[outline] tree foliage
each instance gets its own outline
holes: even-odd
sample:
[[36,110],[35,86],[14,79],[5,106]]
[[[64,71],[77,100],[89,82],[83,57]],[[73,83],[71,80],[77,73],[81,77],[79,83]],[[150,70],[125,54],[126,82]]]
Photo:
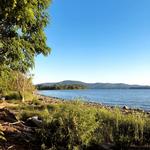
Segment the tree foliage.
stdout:
[[20,72],[14,71],[13,70],[13,75],[11,87],[11,91],[15,91],[18,92],[23,102],[25,99],[25,93],[32,93],[34,90],[34,86],[32,84],[32,77],[30,75],[26,75]]
[[52,0],[1,0],[0,3],[0,64],[10,68],[14,70],[18,70],[22,72],[25,72],[30,68],[34,66],[34,57],[39,54],[47,55],[50,51],[50,49],[46,44],[46,37],[44,32],[44,28],[45,28],[48,22],[48,16],[47,9],[51,1]]
[[22,72],[6,70],[6,69],[2,71],[0,71],[0,93],[3,97],[4,96],[8,97],[13,98],[14,96],[15,95],[24,101],[25,99],[25,94],[32,94],[35,89],[33,85],[32,84],[32,76],[31,76],[27,74],[22,73]]
[[87,87],[83,85],[79,84],[69,84],[71,85],[67,84],[55,84],[53,85],[48,86],[44,85],[37,85],[37,89],[40,90],[67,90],[82,89],[86,89]]

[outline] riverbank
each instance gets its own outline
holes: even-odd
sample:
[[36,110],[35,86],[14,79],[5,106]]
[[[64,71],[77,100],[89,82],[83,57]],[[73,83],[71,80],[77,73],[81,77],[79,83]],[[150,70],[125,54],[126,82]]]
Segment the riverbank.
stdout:
[[12,149],[19,150],[32,149],[38,150],[42,149],[47,150],[51,148],[52,150],[56,149],[60,150],[65,149],[71,150],[76,149],[78,150],[99,149],[109,150],[118,148],[119,149],[131,149],[150,150],[150,116],[145,112],[137,110],[130,109],[126,107],[122,108],[117,108],[103,105],[95,103],[78,101],[67,101],[62,99],[38,95],[33,100],[29,100],[24,103],[18,100],[0,101],[0,123],[2,127],[0,130],[5,134],[3,135],[7,141],[3,140],[1,143],[1,149]]
[[131,89],[90,89],[86,90],[56,90],[54,91],[50,90],[42,91],[38,91],[39,93],[47,96],[52,96],[62,98],[69,100],[73,100],[74,98],[83,100],[84,101],[90,101],[103,104],[106,105],[123,107],[125,105],[131,108],[138,109],[136,108],[141,109],[146,111],[150,111],[150,90],[134,89],[135,90]]
[[[109,110],[117,108],[121,110],[120,111],[124,112],[125,113],[129,112],[132,113],[136,112],[143,113],[149,115],[150,115],[150,110],[148,111],[149,110],[145,110],[138,108],[131,108],[125,105],[123,107],[115,106],[111,106],[95,102],[86,101],[82,101],[85,105],[90,106],[98,107],[99,108],[103,108]],[[42,95],[43,94],[37,94],[39,98],[40,99],[46,101],[48,101],[52,103],[61,103],[66,102],[66,103],[74,100],[66,100],[62,98],[55,97]],[[81,99],[78,100],[81,101]]]

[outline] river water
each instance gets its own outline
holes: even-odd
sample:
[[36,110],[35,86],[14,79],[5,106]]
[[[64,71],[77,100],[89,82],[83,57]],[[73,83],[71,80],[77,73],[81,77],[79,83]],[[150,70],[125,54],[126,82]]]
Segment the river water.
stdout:
[[138,108],[150,111],[150,89],[87,89],[85,90],[54,90],[38,91],[38,93],[47,96],[49,96],[61,98],[69,100],[80,99],[86,101],[95,102],[107,105],[114,106],[125,106],[125,105],[132,108]]

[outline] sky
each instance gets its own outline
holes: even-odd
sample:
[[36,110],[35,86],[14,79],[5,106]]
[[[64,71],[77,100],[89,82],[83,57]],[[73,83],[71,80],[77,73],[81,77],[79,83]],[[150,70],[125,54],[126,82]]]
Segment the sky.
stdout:
[[145,85],[150,85],[150,0],[78,0],[53,0],[53,1],[48,11],[50,15],[50,22],[46,28],[45,31],[47,38],[47,44],[52,50],[50,55],[46,57],[40,55],[35,58],[35,67],[33,71],[34,75],[33,83],[56,82],[66,80],[76,80],[90,83],[99,82],[138,84]]

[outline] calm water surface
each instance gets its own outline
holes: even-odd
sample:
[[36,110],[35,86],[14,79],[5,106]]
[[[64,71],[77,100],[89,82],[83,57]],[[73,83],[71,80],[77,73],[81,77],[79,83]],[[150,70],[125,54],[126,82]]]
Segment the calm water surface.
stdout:
[[39,91],[39,94],[43,94],[41,95],[56,97],[65,99],[70,100],[78,99],[79,98],[83,100],[88,101],[95,102],[107,105],[116,106],[122,106],[126,105],[132,108],[139,108],[150,111],[150,89],[89,89],[87,90],[53,90]]

